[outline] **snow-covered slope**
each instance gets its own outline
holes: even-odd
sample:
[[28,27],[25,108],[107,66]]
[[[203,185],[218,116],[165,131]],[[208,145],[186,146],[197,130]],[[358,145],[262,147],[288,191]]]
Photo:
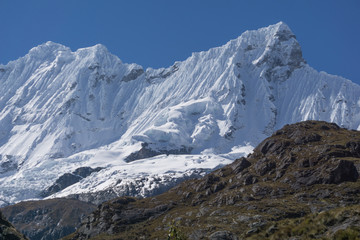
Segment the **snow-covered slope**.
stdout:
[[[0,67],[0,204],[6,204],[25,199],[36,198],[45,189],[53,184],[62,175],[84,166],[104,168],[52,196],[60,196],[110,189],[119,189],[115,194],[129,193],[129,187],[138,184],[132,195],[145,195],[173,182],[191,175],[194,169],[201,169],[200,175],[217,166],[228,163],[240,155],[249,153],[252,147],[283,125],[309,119],[330,121],[351,129],[360,129],[360,86],[346,79],[317,71],[308,66],[302,56],[301,48],[294,35],[286,24],[280,23],[246,33],[222,46],[203,52],[193,53],[191,57],[168,68],[144,70],[140,65],[122,63],[120,59],[110,53],[101,45],[80,49],[75,52],[64,46],[49,42],[34,48],[24,57]],[[141,158],[146,160],[132,161]]]

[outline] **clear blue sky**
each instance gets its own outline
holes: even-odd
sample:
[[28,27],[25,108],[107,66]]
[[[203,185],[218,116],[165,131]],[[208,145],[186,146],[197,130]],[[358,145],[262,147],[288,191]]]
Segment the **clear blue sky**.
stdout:
[[33,47],[50,40],[68,46],[73,50],[101,43],[124,62],[130,63],[134,62],[146,67],[166,67],[172,65],[174,61],[183,60],[190,56],[192,52],[201,51],[224,44],[228,41],[237,37],[246,30],[252,30],[282,21],[288,24],[297,37],[302,47],[304,57],[311,66],[318,70],[342,76],[360,84],[360,0],[239,0],[139,0],[32,0],[0,0],[0,63],[5,64],[24,55]]

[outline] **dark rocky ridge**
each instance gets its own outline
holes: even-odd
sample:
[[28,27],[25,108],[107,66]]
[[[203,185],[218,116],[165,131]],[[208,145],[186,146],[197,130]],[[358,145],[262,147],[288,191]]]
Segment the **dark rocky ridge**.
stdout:
[[183,147],[179,149],[165,150],[154,150],[150,148],[148,143],[142,143],[142,148],[138,151],[132,153],[128,156],[125,159],[126,162],[130,162],[141,159],[153,157],[158,155],[167,154],[165,155],[176,154],[187,154],[191,153],[192,149],[188,147],[182,146]]
[[[345,234],[348,238],[352,233],[359,237],[360,207],[360,185],[358,168],[360,161],[360,132],[347,130],[326,122],[307,121],[291,125],[287,125],[262,142],[249,157],[239,159],[227,166],[217,170],[201,179],[189,180],[158,196],[144,199],[137,199],[128,197],[115,199],[102,204],[84,221],[75,234],[65,239],[165,239],[171,222],[175,221],[179,230],[190,239],[290,239],[331,238]],[[319,223],[311,224],[312,230],[306,230],[310,222],[316,219],[323,219]],[[300,226],[305,228],[297,231]],[[325,217],[322,212],[328,213]],[[286,227],[292,224],[293,228]]]
[[128,82],[134,80],[144,73],[144,70],[141,68],[137,69],[132,69],[130,73],[127,75],[123,77],[121,81]]
[[0,240],[26,240],[27,238],[16,230],[11,223],[8,222],[5,218],[1,212],[0,213]]
[[75,231],[77,226],[79,226],[82,220],[96,208],[96,206],[91,204],[69,199],[49,199],[51,200],[32,201],[22,202],[14,205],[8,206],[2,209],[3,213],[16,228],[32,240],[49,240],[58,239],[67,235]]
[[67,187],[74,184],[78,182],[82,179],[85,178],[91,174],[91,173],[100,171],[102,168],[99,167],[94,169],[90,167],[79,167],[81,168],[77,168],[74,172],[70,173],[66,173],[59,177],[55,182],[55,183],[43,191],[40,195],[43,198],[47,197],[66,188]]

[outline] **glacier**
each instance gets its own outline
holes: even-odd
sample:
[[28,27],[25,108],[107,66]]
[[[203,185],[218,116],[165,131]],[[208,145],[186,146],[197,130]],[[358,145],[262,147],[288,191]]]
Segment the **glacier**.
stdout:
[[194,53],[186,61],[178,62],[167,68],[155,69],[124,63],[100,44],[72,52],[70,48],[53,42],[47,42],[30,50],[27,55],[0,67],[0,206],[28,199],[39,199],[42,191],[50,186],[61,176],[82,167],[103,168],[47,198],[71,196],[90,201],[89,194],[110,191],[112,196],[129,195],[143,197],[158,193],[187,178],[202,176],[215,168],[231,163],[236,158],[249,154],[258,143],[286,124],[307,120],[322,120],[336,123],[345,128],[360,130],[360,86],[344,78],[317,71],[309,66],[303,58],[301,48],[294,34],[284,22],[279,23],[263,28],[246,32],[222,46]]

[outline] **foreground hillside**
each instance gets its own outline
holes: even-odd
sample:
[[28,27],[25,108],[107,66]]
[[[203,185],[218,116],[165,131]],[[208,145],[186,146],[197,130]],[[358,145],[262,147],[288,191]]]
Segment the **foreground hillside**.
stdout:
[[1,212],[0,213],[0,240],[26,240],[27,238],[20,233],[14,228],[12,224],[7,221]]
[[174,230],[189,239],[311,239],[360,239],[360,183],[359,179],[360,157],[360,132],[347,130],[326,122],[307,121],[291,125],[287,125],[257,146],[252,154],[246,158],[241,158],[227,166],[217,170],[201,179],[187,181],[159,196],[142,199],[127,197],[118,198],[101,204],[82,224],[77,231],[65,239],[166,239],[169,231]]
[[34,201],[27,201],[18,203],[1,209],[3,213],[14,226],[31,240],[48,240],[52,239],[55,240],[74,232],[80,224],[91,212],[95,210],[96,206],[91,204],[71,199],[48,199],[50,200]]
[[346,79],[316,71],[307,64],[295,35],[285,23],[281,22],[270,26],[246,32],[222,46],[193,54],[186,59],[167,68],[155,69],[143,69],[140,65],[124,63],[101,45],[73,50],[60,44],[48,42],[31,49],[27,55],[0,67],[0,206],[10,205],[23,200],[48,197],[75,197],[95,204],[118,196],[127,195],[142,197],[158,194],[186,179],[199,177],[248,153],[260,142],[285,124],[308,120],[321,120],[331,122],[350,129],[358,129],[360,125],[360,86]]

